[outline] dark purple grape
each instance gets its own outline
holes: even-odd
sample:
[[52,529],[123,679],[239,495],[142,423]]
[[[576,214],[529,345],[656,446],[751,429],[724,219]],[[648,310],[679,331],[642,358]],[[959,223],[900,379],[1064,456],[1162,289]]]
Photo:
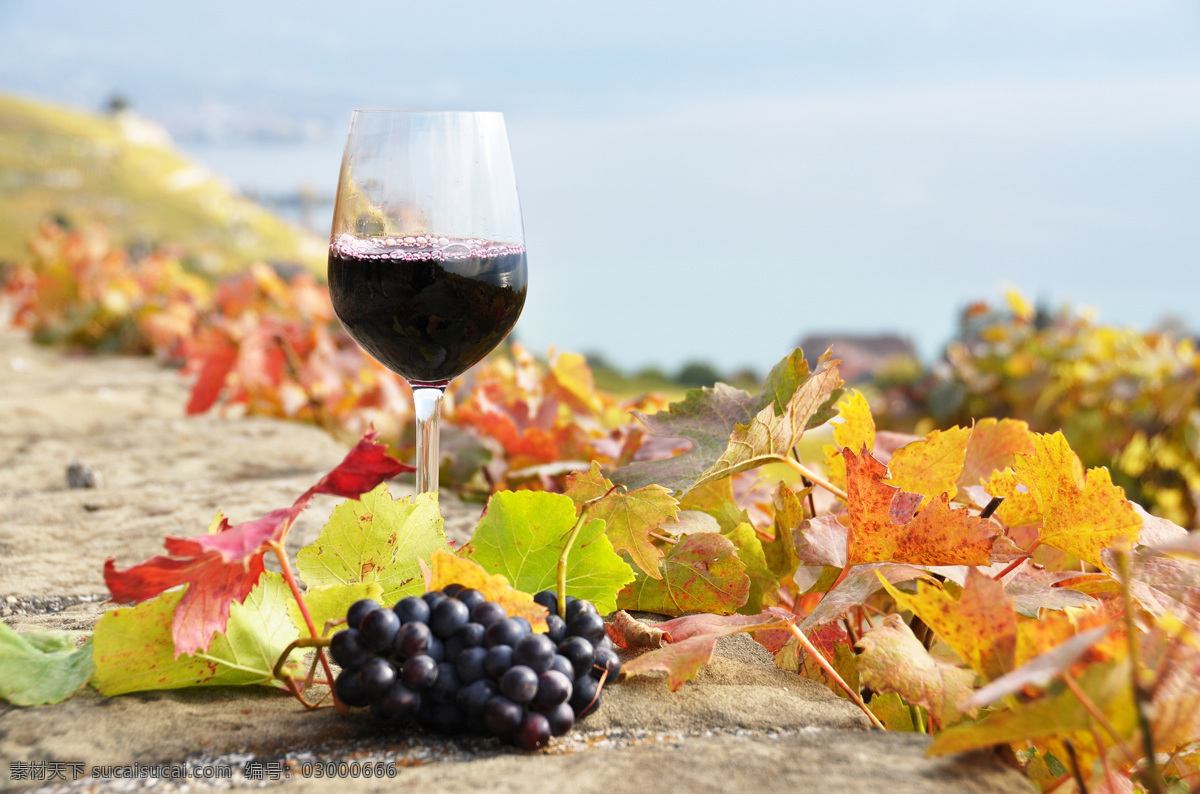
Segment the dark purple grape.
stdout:
[[581,675],[586,674],[590,669],[593,662],[595,649],[592,643],[581,637],[569,637],[558,646],[558,653],[567,658],[576,674]]
[[455,636],[463,637],[463,647],[475,647],[482,646],[485,632],[485,627],[478,623],[469,622],[458,630]]
[[507,613],[503,606],[494,602],[486,601],[479,604],[471,609],[470,618],[471,622],[479,624],[486,628],[499,621],[507,618]]
[[488,700],[485,706],[484,715],[485,723],[489,731],[494,735],[501,738],[510,736],[519,726],[523,718],[524,710],[521,705],[501,695],[497,695]]
[[575,715],[569,704],[564,702],[551,709],[538,709],[541,713],[545,715],[549,723],[552,736],[563,736],[573,727],[575,720]]
[[387,660],[379,657],[373,657],[359,670],[359,678],[362,685],[362,690],[369,699],[374,700],[382,698],[393,687],[397,680],[396,670]]
[[462,590],[454,597],[463,603],[468,607],[468,611],[472,610],[478,605],[483,603],[487,600],[483,593],[476,589],[472,588],[467,588]]
[[555,653],[555,644],[544,634],[529,634],[519,640],[513,649],[512,665],[523,665],[529,667],[538,673],[548,670]]
[[536,694],[538,687],[538,674],[526,666],[515,665],[507,670],[500,679],[500,689],[505,696],[518,703],[524,704],[530,702]]
[[430,629],[426,624],[418,622],[412,622],[402,625],[396,635],[393,645],[396,654],[403,659],[411,658],[421,654],[434,655],[430,653],[432,636]]
[[441,592],[446,596],[451,598],[456,597],[458,593],[466,588],[463,584],[453,583],[444,587],[443,587]]
[[421,597],[431,609],[448,597],[443,592],[434,590],[436,591],[429,591],[422,595]]
[[467,713],[465,718],[466,730],[472,734],[481,735],[485,735],[489,734],[489,730],[487,726],[486,721],[482,713],[476,714]]
[[545,635],[554,643],[557,644],[566,638],[566,624],[563,619],[552,613],[546,619],[548,630]]
[[593,664],[589,674],[598,679],[603,675],[605,670],[608,670],[607,682],[615,681],[621,670],[621,660],[615,651],[602,647],[597,647],[594,653]]
[[437,703],[453,703],[459,688],[459,681],[453,664],[445,662],[438,665],[438,673],[437,678],[428,691],[433,701]]
[[565,675],[568,679],[573,680],[576,676],[574,667],[570,661],[564,656],[560,654],[556,654],[552,660],[550,670],[556,670]]
[[370,701],[363,690],[358,671],[343,670],[335,680],[335,690],[338,700],[350,707],[366,707]]
[[538,686],[534,699],[535,704],[542,708],[551,708],[568,701],[573,691],[572,680],[558,671],[549,670],[540,674]]
[[359,630],[361,643],[368,651],[377,652],[391,648],[401,626],[400,618],[391,610],[378,609],[368,612],[362,619]]
[[495,681],[484,677],[459,690],[455,703],[469,717],[483,715],[487,702],[493,697],[499,694],[499,688]]
[[438,638],[431,633],[428,649],[424,652],[436,662],[441,663],[445,661],[444,643]]
[[459,629],[469,621],[469,611],[466,605],[451,596],[437,605],[431,611],[429,626],[435,635],[444,640],[451,638]]
[[419,654],[408,659],[403,665],[401,671],[401,679],[406,686],[415,691],[420,691],[429,688],[436,680],[438,672],[438,663],[426,654]]
[[610,637],[606,635],[597,642],[594,643],[595,647],[600,648],[606,648],[615,652],[615,645]]
[[599,707],[601,698],[598,681],[586,673],[576,678],[573,684],[573,692],[568,702],[575,713],[577,721],[593,711]]
[[512,666],[513,648],[507,645],[497,645],[488,649],[484,662],[485,671],[493,678],[498,678]]
[[542,748],[548,745],[551,733],[550,725],[546,716],[532,710],[526,714],[514,735],[514,741],[518,746],[527,751],[531,751]]
[[511,620],[515,621],[522,629],[524,634],[532,633],[532,627],[528,619],[518,615],[512,617]]
[[576,617],[580,614],[587,612],[594,614],[598,614],[597,610],[589,601],[583,600],[575,600],[569,602],[565,612],[565,619],[568,624]]
[[466,685],[483,678],[487,675],[485,668],[485,658],[489,651],[479,646],[464,649],[455,660],[455,669],[461,685]]
[[484,646],[489,648],[500,644],[514,646],[524,636],[531,632],[522,628],[521,624],[514,618],[507,618],[491,625],[485,631]]
[[606,634],[604,619],[594,612],[581,612],[568,622],[567,632],[568,636],[585,638],[594,644],[599,642]]
[[416,622],[427,622],[430,614],[430,606],[423,598],[415,596],[407,596],[399,601],[394,605],[393,610],[403,623]]
[[433,728],[433,715],[435,703],[427,695],[421,698],[421,702],[417,711],[416,718],[417,723],[425,728]]
[[448,734],[458,733],[466,726],[465,715],[452,703],[436,703],[433,710],[432,719],[432,727],[440,732]]
[[330,652],[334,660],[345,670],[357,670],[369,659],[369,652],[362,645],[358,629],[345,629],[334,634],[330,642]]
[[381,609],[380,605],[372,599],[360,599],[352,604],[348,609],[347,614],[347,625],[351,628],[357,629],[360,628],[362,618],[369,612]]
[[402,683],[396,683],[385,696],[371,704],[371,713],[378,718],[396,721],[406,721],[415,717],[421,704],[420,694],[411,690]]
[[533,600],[537,603],[543,606],[552,614],[557,614],[558,608],[558,601],[556,592],[552,590],[543,590],[533,596]]

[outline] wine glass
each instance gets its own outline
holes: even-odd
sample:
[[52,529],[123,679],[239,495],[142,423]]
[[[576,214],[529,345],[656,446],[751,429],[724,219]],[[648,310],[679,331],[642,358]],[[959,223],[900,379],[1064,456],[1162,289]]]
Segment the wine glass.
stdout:
[[331,235],[327,278],[334,311],[352,338],[375,359],[407,380],[413,389],[416,420],[417,493],[438,490],[440,408],[446,385],[494,349],[516,324],[526,298],[526,258],[519,202],[503,116],[493,112],[419,112],[354,111],[340,171]]

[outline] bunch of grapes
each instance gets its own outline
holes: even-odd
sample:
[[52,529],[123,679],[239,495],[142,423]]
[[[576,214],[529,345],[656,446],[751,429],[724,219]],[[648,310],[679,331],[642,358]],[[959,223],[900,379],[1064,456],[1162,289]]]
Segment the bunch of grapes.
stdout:
[[533,633],[529,622],[521,616],[509,617],[504,607],[488,600],[476,589],[451,584],[443,589],[401,599],[389,610],[370,599],[357,600],[348,610],[346,628],[331,637],[330,653],[342,669],[334,684],[338,700],[351,707],[367,707],[379,719],[401,722],[415,719],[420,725],[448,733],[464,731],[494,736],[529,750],[545,747],[551,737],[564,735],[580,719],[600,707],[602,680],[615,680],[621,665],[602,619],[590,602],[567,596],[564,619],[559,617],[557,595],[552,591],[539,592],[534,600],[549,610],[546,633]]

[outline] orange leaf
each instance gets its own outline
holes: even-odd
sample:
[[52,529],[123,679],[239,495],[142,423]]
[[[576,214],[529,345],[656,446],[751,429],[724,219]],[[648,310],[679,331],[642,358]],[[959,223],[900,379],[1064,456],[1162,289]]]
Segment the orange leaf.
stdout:
[[1034,450],[1028,425],[1021,420],[985,418],[977,421],[972,429],[961,474],[957,483],[960,488],[978,485],[989,480],[994,472],[1007,470],[1014,463],[1017,454],[1032,454]]
[[946,494],[952,500],[957,492],[956,483],[962,471],[969,441],[973,432],[969,429],[955,427],[944,431],[934,431],[923,438],[897,450],[888,463],[888,470],[891,476],[889,482],[905,490],[924,495],[923,506],[939,495]]
[[1042,542],[1067,552],[1106,571],[1100,552],[1114,545],[1135,543],[1143,521],[1125,497],[1123,489],[1113,485],[1107,468],[1093,468],[1084,475],[1083,466],[1060,431],[1052,435],[1033,435],[1035,454],[1018,456],[1013,468],[1018,480],[1028,488],[1037,502],[1043,523],[1040,537]]
[[943,494],[914,516],[914,510],[919,497],[883,482],[888,470],[865,450],[858,456],[847,448],[842,451],[847,469],[848,512],[850,519],[848,561],[850,565],[889,561],[921,565],[990,565],[993,546],[997,537],[987,522],[969,514],[966,508],[951,510],[948,505],[948,498]]
[[452,583],[456,583],[479,590],[487,599],[503,606],[510,616],[519,616],[528,619],[535,632],[544,632],[548,630],[546,623],[547,609],[533,601],[532,595],[513,588],[506,577],[501,574],[488,574],[484,568],[470,560],[442,550],[436,550],[430,555],[431,575],[427,585],[427,589],[440,589]]
[[901,608],[912,611],[977,672],[990,681],[1012,670],[1015,666],[1018,631],[1017,617],[1003,583],[992,579],[972,568],[968,572],[960,599],[955,599],[943,589],[924,580],[918,581],[918,593],[914,596],[908,595],[891,586],[881,577],[885,587]]

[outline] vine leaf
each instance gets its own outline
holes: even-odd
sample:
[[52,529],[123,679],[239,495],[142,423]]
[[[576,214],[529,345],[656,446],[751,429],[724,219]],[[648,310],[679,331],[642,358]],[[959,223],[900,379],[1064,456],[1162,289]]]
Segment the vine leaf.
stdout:
[[[689,390],[681,402],[670,404],[667,410],[649,416],[634,412],[652,436],[687,439],[692,445],[679,455],[662,460],[636,461],[617,470],[612,479],[632,489],[651,484],[660,484],[674,492],[690,490],[722,477],[714,468],[723,455],[736,455],[732,439],[739,425],[747,426],[743,433],[753,433],[754,439],[771,427],[795,424],[803,408],[800,404],[792,405],[796,395],[817,373],[810,374],[802,349],[796,349],[777,364],[767,376],[765,389],[756,396],[721,383],[709,388]],[[815,426],[827,420],[834,414],[822,403],[801,425]],[[738,470],[758,465],[754,462]],[[828,351],[821,361],[828,361]]]
[[584,503],[592,499],[599,499],[588,506],[588,517],[605,521],[607,535],[616,552],[626,554],[643,573],[654,578],[661,578],[659,570],[664,552],[655,544],[650,533],[664,523],[676,520],[679,512],[679,503],[666,488],[658,485],[650,485],[625,493],[613,491],[613,484],[601,475],[599,464],[593,462],[590,470],[568,476],[566,494],[575,501],[577,511],[582,510]]
[[366,433],[340,464],[297,499],[291,507],[273,511],[264,517],[231,527],[223,516],[207,534],[185,539],[168,537],[163,541],[169,556],[157,556],[123,571],[117,571],[113,558],[105,561],[104,578],[115,602],[143,602],[179,585],[188,585],[177,604],[172,623],[173,646],[177,655],[190,654],[207,649],[214,634],[225,628],[232,603],[242,603],[264,572],[263,559],[270,542],[280,539],[316,493],[355,498],[381,482],[413,468],[387,456],[383,445],[374,443],[374,432]]
[[477,563],[443,550],[437,550],[431,555],[429,576],[425,587],[430,590],[439,590],[450,584],[458,584],[479,590],[487,599],[504,607],[509,616],[526,618],[535,632],[543,632],[547,630],[546,618],[548,614],[547,609],[534,601],[532,594],[513,588],[505,576],[498,574],[490,574]]
[[966,508],[950,510],[945,493],[936,498],[919,512],[915,512],[921,498],[920,494],[910,494],[883,482],[888,470],[864,449],[859,455],[845,447],[843,454],[847,467],[847,511],[850,519],[848,561],[851,565],[888,561],[922,565],[989,565],[997,534],[986,521],[971,515]]
[[850,390],[836,403],[837,413],[831,424],[835,445],[823,445],[822,450],[825,454],[828,476],[831,482],[844,490],[846,485],[846,465],[841,453],[843,448],[875,450],[876,428],[869,404],[863,394],[857,390]]
[[956,482],[962,471],[973,430],[966,428],[954,427],[947,430],[935,430],[924,437],[898,449],[888,462],[889,483],[904,490],[925,495],[921,505],[927,505],[930,500],[942,494],[953,500],[957,492]]
[[1032,439],[1027,423],[1014,419],[985,418],[976,421],[970,432],[970,438],[961,472],[957,481],[958,488],[974,487],[988,481],[994,472],[1006,470],[1013,465],[1018,454],[1032,454],[1034,450]]
[[725,617],[709,614],[689,616],[659,624],[652,628],[663,632],[663,639],[669,640],[666,645],[638,656],[623,665],[622,677],[631,677],[657,670],[666,671],[669,690],[675,691],[696,677],[700,669],[710,661],[717,642],[722,637],[741,632],[749,632],[786,627],[796,617],[783,610],[771,609],[756,615],[732,615]]
[[744,391],[718,382],[714,387],[689,390],[681,402],[670,404],[667,410],[649,416],[635,412],[636,416],[652,435],[670,438],[686,438],[693,445],[681,454],[663,460],[635,461],[614,472],[614,480],[632,489],[652,484],[660,484],[674,492],[689,490],[695,482],[727,449],[730,436],[737,424],[749,422],[761,407],[755,397]]
[[618,594],[618,606],[622,609],[677,615],[687,612],[702,612],[724,614],[735,612],[746,603],[750,592],[750,580],[746,573],[746,565],[739,559],[736,547],[728,538],[716,533],[700,533],[687,536],[674,546],[664,560],[662,579],[657,579],[641,574]]
[[[135,691],[221,685],[268,684],[272,681],[272,669],[279,656],[300,634],[288,615],[288,604],[295,600],[279,574],[265,573],[243,603],[233,605],[224,632],[216,634],[207,650],[193,654],[177,654],[172,643],[172,619],[183,594],[177,591],[169,592],[132,608],[109,610],[97,623],[93,637],[94,684],[103,695],[110,696]],[[292,672],[299,672],[299,664],[292,659]]]
[[808,378],[798,385],[781,414],[776,412],[777,402],[762,407],[748,423],[736,425],[721,456],[688,487],[695,487],[770,463],[786,460],[806,430],[827,418],[823,411],[839,396],[842,383],[838,370],[839,361],[831,358],[831,352],[827,351],[819,360],[817,367]]
[[972,693],[975,676],[974,672],[936,661],[897,614],[890,614],[877,626],[866,633],[857,644],[862,651],[857,660],[860,682],[876,692],[898,694],[911,704],[923,706],[940,726],[946,726],[958,721],[963,713],[962,705]]
[[47,631],[19,633],[0,621],[0,699],[17,706],[30,706],[57,703],[69,697],[86,683],[94,671],[91,639],[77,648],[74,640],[79,632]]
[[721,533],[735,545],[738,557],[745,567],[745,573],[750,583],[746,602],[737,610],[743,614],[758,614],[766,607],[775,605],[778,601],[778,592],[779,578],[770,569],[764,550],[764,546],[755,529],[750,523],[741,523],[731,531]]
[[1106,548],[1122,544],[1131,545],[1137,541],[1143,520],[1125,498],[1123,489],[1112,484],[1107,468],[1093,468],[1085,474],[1081,463],[1061,432],[1050,435],[1033,435],[1034,455],[1019,455],[1013,467],[1017,479],[1029,489],[1037,503],[1042,520],[1041,541],[1107,571],[1101,555]]
[[919,581],[916,595],[905,594],[884,581],[884,586],[900,608],[914,612],[973,669],[987,680],[998,678],[1015,668],[1018,637],[1017,617],[1002,582],[996,581],[972,568],[968,573],[959,599],[955,599],[943,589],[924,580]]
[[315,543],[301,550],[297,556],[297,569],[308,586],[320,586],[379,583],[383,602],[390,604],[407,595],[418,595],[424,591],[418,560],[428,561],[433,551],[447,547],[436,491],[393,500],[385,483],[357,499],[346,501],[336,507]]
[[[558,563],[566,539],[577,521],[575,503],[566,495],[530,491],[502,492],[493,495],[471,541],[460,550],[460,555],[477,563],[487,572],[503,574],[515,588],[530,593],[555,587]],[[605,521],[591,520],[584,525],[569,552],[566,575],[566,593],[592,602],[602,615],[615,610],[618,590],[634,579],[634,571],[614,550],[605,533]]]

